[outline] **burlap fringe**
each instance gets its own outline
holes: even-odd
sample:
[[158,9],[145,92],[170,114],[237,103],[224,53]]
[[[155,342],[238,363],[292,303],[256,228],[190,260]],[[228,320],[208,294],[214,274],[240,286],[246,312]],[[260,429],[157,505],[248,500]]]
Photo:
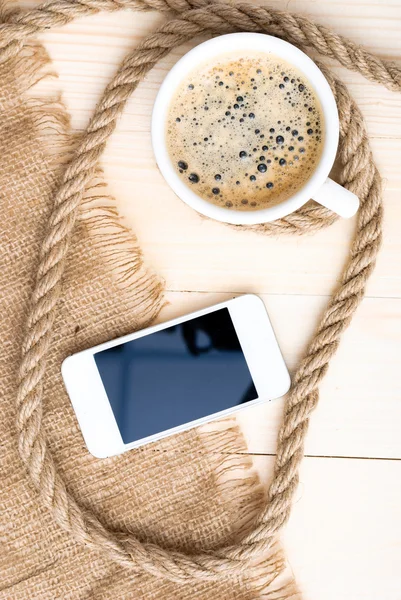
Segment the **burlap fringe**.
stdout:
[[[86,229],[91,243],[104,258],[116,282],[124,290],[126,302],[136,311],[140,318],[150,314],[148,321],[152,321],[166,303],[163,298],[164,285],[160,278],[144,265],[142,253],[135,235],[123,223],[117,211],[115,200],[107,191],[107,185],[102,179],[102,171],[100,166],[92,184],[88,189],[81,206],[79,221]],[[250,530],[265,501],[265,493],[258,476],[253,469],[252,459],[246,452],[246,444],[234,417],[212,422],[199,428],[199,436],[209,455],[214,468],[216,483],[223,497],[232,497],[233,487],[239,508],[232,542]],[[40,44],[30,43],[24,48],[16,60],[15,69],[22,91],[29,93],[28,103],[39,137],[43,142],[43,148],[54,160],[54,170],[58,170],[71,159],[76,137],[69,131],[70,119],[60,94],[39,96],[37,86],[41,81],[52,77],[57,78],[57,74],[50,69],[51,61],[45,49]],[[258,563],[251,565],[243,582],[253,596],[257,595],[260,600],[287,600],[299,598],[293,577],[288,575],[288,567],[282,550],[277,543]],[[287,581],[282,585],[277,582],[283,578]],[[239,453],[241,447],[244,453]]]
[[124,291],[125,299],[139,316],[143,327],[152,322],[166,303],[163,298],[164,283],[150,268],[144,265],[142,253],[136,237],[123,223],[115,205],[115,200],[107,191],[107,185],[100,180],[101,172],[100,168],[96,179],[89,189],[82,203],[79,220],[89,231],[92,244],[104,258],[105,262],[110,268],[113,277]]
[[[135,311],[143,326],[154,320],[162,308],[166,303],[163,298],[164,282],[150,268],[144,265],[142,253],[136,237],[131,230],[126,227],[117,211],[115,198],[107,191],[107,185],[102,179],[102,170],[99,166],[92,184],[87,190],[80,209],[79,221],[87,230],[91,244],[103,257],[105,262],[110,268],[111,275],[120,288],[124,290],[124,297],[131,309]],[[30,96],[27,101],[34,122],[36,126],[39,139],[43,141],[43,150],[47,152],[54,161],[54,170],[58,170],[71,159],[77,136],[69,131],[70,118],[59,93],[53,97],[36,95],[39,90],[37,84],[51,77],[57,78],[57,74],[50,69],[51,60],[45,49],[39,44],[32,43],[26,46],[16,60],[15,71],[24,93],[29,92]]]
[[[251,531],[259,514],[266,502],[266,493],[254,468],[251,455],[246,453],[246,442],[235,418],[229,417],[217,421],[213,421],[199,428],[198,433],[213,466],[216,479],[216,484],[220,489],[223,498],[233,497],[233,490],[238,504],[238,514],[231,542],[233,543]],[[296,600],[301,597],[281,546],[277,542],[269,551],[267,555],[250,565],[243,582],[253,596],[261,600]]]

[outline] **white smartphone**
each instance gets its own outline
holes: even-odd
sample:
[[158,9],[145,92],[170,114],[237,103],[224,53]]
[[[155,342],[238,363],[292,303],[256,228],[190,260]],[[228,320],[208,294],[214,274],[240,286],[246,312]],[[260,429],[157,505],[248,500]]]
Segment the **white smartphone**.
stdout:
[[262,300],[253,294],[240,297],[99,345],[66,358],[62,365],[62,375],[88,449],[96,457],[101,458],[115,455],[229,414],[243,407],[284,395],[290,387],[290,378]]

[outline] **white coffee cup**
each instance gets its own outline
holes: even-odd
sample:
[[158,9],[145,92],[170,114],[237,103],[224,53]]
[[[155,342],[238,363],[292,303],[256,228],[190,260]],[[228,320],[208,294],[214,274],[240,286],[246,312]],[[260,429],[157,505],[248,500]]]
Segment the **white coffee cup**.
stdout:
[[[339,138],[339,121],[336,103],[330,87],[322,72],[310,58],[296,47],[276,37],[253,33],[234,33],[213,38],[197,46],[182,57],[168,73],[159,90],[153,109],[151,129],[153,149],[159,169],[167,182],[176,194],[187,204],[200,213],[213,219],[234,224],[257,224],[275,220],[291,213],[301,207],[311,198],[343,217],[348,218],[355,214],[359,206],[358,197],[335,182],[328,177],[336,156]],[[240,211],[217,206],[200,197],[182,181],[170,159],[166,143],[166,124],[170,104],[177,88],[185,77],[199,66],[231,52],[243,52],[245,57],[248,51],[257,51],[278,56],[294,66],[304,74],[320,101],[322,108],[325,132],[321,157],[312,175],[301,188],[288,199],[272,207],[251,211]]]

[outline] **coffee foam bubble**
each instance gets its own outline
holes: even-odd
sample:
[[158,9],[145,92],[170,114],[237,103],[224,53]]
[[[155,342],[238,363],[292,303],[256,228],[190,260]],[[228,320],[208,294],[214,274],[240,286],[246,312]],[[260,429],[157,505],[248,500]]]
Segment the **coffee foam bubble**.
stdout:
[[268,207],[286,200],[304,185],[315,169],[321,155],[324,137],[322,112],[319,101],[306,78],[297,69],[273,55],[257,53],[245,56],[223,55],[213,63],[206,64],[191,73],[180,85],[170,105],[167,123],[167,142],[170,159],[182,179],[198,195],[214,204],[238,210],[255,210]]

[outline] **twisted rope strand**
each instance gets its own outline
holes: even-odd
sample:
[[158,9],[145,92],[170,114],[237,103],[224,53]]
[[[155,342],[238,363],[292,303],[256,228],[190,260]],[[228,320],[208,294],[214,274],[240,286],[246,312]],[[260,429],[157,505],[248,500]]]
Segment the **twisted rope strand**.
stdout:
[[301,15],[293,14],[269,8],[242,3],[211,2],[211,0],[54,0],[45,3],[28,12],[18,12],[11,14],[8,22],[0,25],[0,61],[4,61],[17,54],[28,37],[38,34],[51,27],[65,25],[80,16],[94,14],[100,11],[113,11],[123,8],[129,8],[142,11],[148,10],[167,11],[173,10],[182,14],[182,18],[193,22],[204,30],[208,30],[218,34],[241,30],[269,33],[281,37],[303,49],[312,48],[322,55],[335,59],[342,65],[351,70],[359,72],[368,79],[382,84],[389,89],[401,92],[401,70],[397,66],[369,53],[362,47]]
[[[83,192],[93,176],[99,159],[127,100],[145,74],[171,49],[198,34],[211,29],[215,33],[239,29],[272,32],[302,46],[311,46],[393,89],[400,89],[399,72],[344,39],[302,17],[255,6],[213,3],[206,8],[203,0],[188,3],[184,0],[80,0],[76,2],[56,0],[27,13],[14,15],[11,22],[0,31],[1,57],[11,54],[23,38],[41,31],[46,27],[70,21],[77,15],[126,7],[139,9],[175,10],[183,13],[181,17],[164,25],[155,33],[149,36],[124,61],[105,91],[72,160],[66,169],[54,201],[54,207],[43,244],[21,358],[16,420],[19,437],[19,452],[33,483],[58,524],[80,542],[107,553],[114,561],[136,572],[143,571],[181,583],[191,578],[210,580],[245,571],[249,562],[273,546],[276,535],[288,518],[292,501],[298,482],[298,472],[310,416],[318,401],[318,387],[338,346],[341,335],[349,323],[364,294],[365,286],[372,271],[381,240],[382,211],[380,178],[373,161],[361,114],[342,83],[326,72],[337,100],[341,124],[341,143],[339,151],[343,183],[360,197],[361,203],[355,239],[340,288],[332,298],[306,355],[294,377],[293,387],[287,398],[283,423],[279,435],[274,475],[269,490],[269,501],[254,528],[239,544],[207,553],[188,555],[142,542],[129,534],[116,534],[107,530],[94,515],[80,507],[68,491],[54,464],[42,427],[42,403],[45,360],[49,349],[66,257]],[[279,221],[252,228],[265,234],[302,233],[317,230],[332,223],[335,218],[328,210],[311,203]]]

